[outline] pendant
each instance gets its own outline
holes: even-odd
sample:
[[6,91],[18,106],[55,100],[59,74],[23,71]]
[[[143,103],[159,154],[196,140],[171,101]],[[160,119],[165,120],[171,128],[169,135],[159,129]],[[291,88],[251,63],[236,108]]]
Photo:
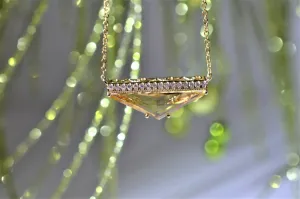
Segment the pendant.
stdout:
[[107,92],[108,96],[117,101],[121,103],[145,114],[146,118],[151,116],[159,120],[165,117],[170,117],[171,113],[190,103],[195,101],[207,94],[207,84],[206,77],[200,76],[195,76],[193,77],[178,77],[156,78],[125,79],[123,80],[109,80],[106,85],[107,87]]

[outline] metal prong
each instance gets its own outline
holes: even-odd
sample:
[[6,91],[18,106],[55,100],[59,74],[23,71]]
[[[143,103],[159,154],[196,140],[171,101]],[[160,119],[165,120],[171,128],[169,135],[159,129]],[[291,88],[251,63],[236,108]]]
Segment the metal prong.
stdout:
[[145,114],[145,118],[147,119],[151,116],[148,114],[149,113]]
[[107,95],[109,98],[111,96],[110,92],[108,92]]
[[172,116],[169,114],[167,114],[167,118],[170,118]]
[[208,95],[208,91],[206,89],[205,94],[206,95]]

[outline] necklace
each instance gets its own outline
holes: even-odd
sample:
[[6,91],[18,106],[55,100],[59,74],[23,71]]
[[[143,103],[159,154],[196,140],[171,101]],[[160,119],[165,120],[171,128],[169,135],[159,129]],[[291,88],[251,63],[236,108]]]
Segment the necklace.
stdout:
[[202,0],[202,10],[204,29],[204,38],[207,72],[207,76],[180,77],[150,78],[129,79],[115,80],[107,79],[106,75],[107,61],[108,32],[110,5],[109,0],[104,0],[104,10],[103,33],[102,48],[101,71],[101,79],[106,85],[107,91],[107,95],[113,99],[121,103],[145,114],[145,118],[149,118],[151,116],[159,120],[165,117],[169,117],[172,112],[177,110],[182,107],[201,98],[208,93],[207,90],[207,86],[212,78],[212,68],[210,52],[210,45],[208,23],[208,13],[206,0]]

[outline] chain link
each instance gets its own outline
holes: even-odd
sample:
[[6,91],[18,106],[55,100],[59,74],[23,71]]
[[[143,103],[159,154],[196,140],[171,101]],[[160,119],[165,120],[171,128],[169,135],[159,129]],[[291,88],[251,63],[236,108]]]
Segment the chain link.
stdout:
[[104,0],[103,3],[104,14],[103,29],[102,49],[101,69],[101,80],[104,82],[108,81],[107,80],[106,76],[107,64],[107,56],[108,39],[109,19],[110,4],[109,1],[111,0]]
[[[104,82],[108,81],[107,80],[106,74],[107,66],[107,53],[108,39],[109,17],[110,5],[109,0],[103,0],[104,13],[103,30],[102,50],[101,69],[101,80]],[[210,81],[212,78],[212,68],[211,57],[210,52],[211,46],[209,38],[209,28],[208,17],[207,2],[206,0],[202,0],[202,9],[203,7],[202,13],[203,17],[204,33],[204,37],[205,37],[204,41],[205,49],[205,53],[207,68],[207,81]]]
[[208,17],[207,2],[206,0],[202,0],[202,5],[203,11],[202,9],[203,20],[204,30],[204,34],[205,40],[204,38],[205,52],[207,68],[207,81],[210,81],[212,78],[212,68],[211,57],[210,52],[211,46],[209,38],[209,28]]

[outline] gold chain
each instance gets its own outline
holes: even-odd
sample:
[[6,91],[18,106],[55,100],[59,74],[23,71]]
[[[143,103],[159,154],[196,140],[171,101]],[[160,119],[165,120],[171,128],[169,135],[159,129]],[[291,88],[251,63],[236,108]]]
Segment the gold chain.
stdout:
[[207,2],[206,0],[202,0],[202,8],[203,8],[202,12],[203,18],[204,30],[204,34],[205,40],[204,38],[205,52],[207,68],[207,79],[209,82],[212,78],[212,67],[210,51],[211,45],[210,46],[209,33],[209,28],[208,17]]
[[109,15],[110,7],[109,0],[104,0],[103,3],[104,13],[103,30],[102,48],[102,52],[101,67],[102,74],[101,75],[101,80],[104,82],[106,82],[106,77],[107,55],[108,39],[109,19]]
[[[101,80],[106,83],[107,57],[108,35],[108,31],[109,21],[108,22],[110,7],[109,0],[103,0],[104,13],[103,30],[102,49],[101,70]],[[212,68],[211,57],[210,52],[211,46],[209,38],[209,28],[208,17],[207,2],[206,0],[202,0],[202,6],[203,10],[202,10],[204,29],[204,35],[205,39],[204,40],[207,69],[207,81],[210,81],[212,78]]]

